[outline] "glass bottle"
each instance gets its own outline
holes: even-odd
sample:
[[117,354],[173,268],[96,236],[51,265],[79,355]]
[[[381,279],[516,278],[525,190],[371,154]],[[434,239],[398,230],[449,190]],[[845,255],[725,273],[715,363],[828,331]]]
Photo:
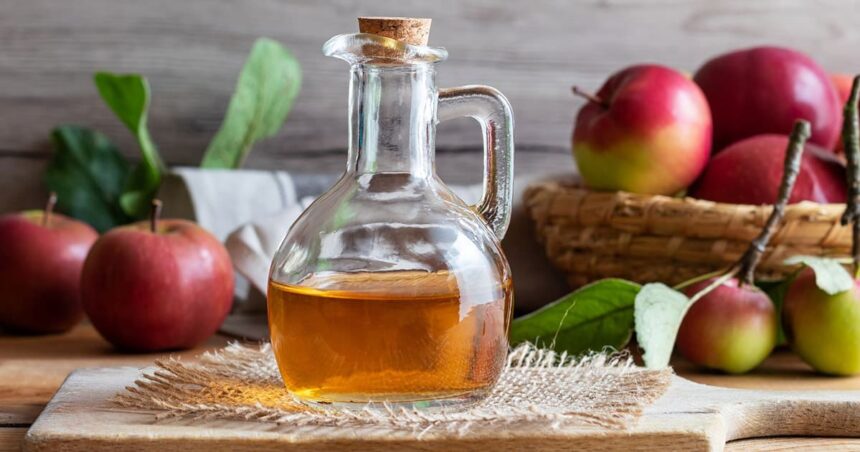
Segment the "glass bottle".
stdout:
[[[348,405],[382,401],[420,406],[444,406],[474,402],[484,397],[499,378],[508,350],[507,335],[512,308],[512,283],[509,267],[498,243],[508,226],[511,204],[513,148],[511,108],[503,95],[491,87],[475,86],[436,90],[434,65],[448,56],[444,49],[409,44],[376,34],[360,33],[336,36],[324,44],[324,54],[346,60],[351,66],[349,109],[349,151],[346,171],[333,187],[315,201],[291,227],[273,261],[268,292],[268,308],[272,345],[285,385],[296,398],[307,403]],[[436,121],[463,116],[475,117],[482,127],[485,151],[484,195],[478,207],[466,205],[436,176],[434,158]]]

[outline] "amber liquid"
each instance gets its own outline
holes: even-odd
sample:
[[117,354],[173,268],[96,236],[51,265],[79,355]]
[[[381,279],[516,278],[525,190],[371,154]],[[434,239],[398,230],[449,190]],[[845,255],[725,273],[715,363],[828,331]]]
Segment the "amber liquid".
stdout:
[[[474,400],[483,397],[496,381],[504,364],[508,347],[507,334],[511,305],[511,283],[507,281],[499,287],[470,288],[462,291],[455,279],[443,273],[389,272],[388,273],[342,274],[303,281],[301,286],[291,286],[270,281],[268,292],[269,321],[273,348],[286,388],[300,399],[312,402],[362,403],[370,401],[386,401],[397,402],[448,399]],[[487,299],[474,299],[485,294]]]

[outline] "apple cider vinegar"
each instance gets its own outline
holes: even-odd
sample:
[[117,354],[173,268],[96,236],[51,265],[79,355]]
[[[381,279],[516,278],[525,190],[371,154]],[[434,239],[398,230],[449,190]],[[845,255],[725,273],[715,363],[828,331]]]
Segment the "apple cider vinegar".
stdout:
[[500,287],[483,287],[479,281],[461,288],[456,279],[443,272],[435,273],[398,271],[394,272],[317,275],[297,286],[270,281],[268,291],[268,309],[273,349],[287,389],[300,399],[311,402],[356,403],[370,401],[398,402],[483,396],[494,384],[504,364],[508,347],[506,338],[511,312],[512,287],[509,279]]

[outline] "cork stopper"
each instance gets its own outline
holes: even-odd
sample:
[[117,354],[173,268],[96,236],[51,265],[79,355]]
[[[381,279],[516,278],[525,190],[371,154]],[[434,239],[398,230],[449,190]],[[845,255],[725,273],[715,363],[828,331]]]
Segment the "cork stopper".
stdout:
[[431,19],[426,18],[382,17],[358,17],[360,33],[365,33],[374,34],[393,39],[411,45],[422,46],[426,46],[428,42],[431,23]]

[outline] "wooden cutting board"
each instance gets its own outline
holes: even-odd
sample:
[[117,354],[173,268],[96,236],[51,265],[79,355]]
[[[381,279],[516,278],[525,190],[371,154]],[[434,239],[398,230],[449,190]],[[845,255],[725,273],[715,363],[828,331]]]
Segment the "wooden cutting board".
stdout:
[[768,436],[860,436],[860,391],[764,391],[729,389],[697,384],[675,376],[667,393],[646,411],[636,426],[628,430],[610,430],[602,428],[562,425],[554,429],[547,425],[519,424],[502,427],[473,428],[464,437],[433,430],[417,441],[411,434],[378,428],[357,429],[274,426],[247,422],[222,421],[153,423],[153,415],[116,409],[108,400],[140,376],[142,370],[127,367],[78,370],[69,376],[27,434],[24,451],[67,451],[136,450],[232,451],[337,450],[359,451],[400,449],[449,451],[453,450],[494,451],[594,449],[607,450],[721,450],[727,440]]

